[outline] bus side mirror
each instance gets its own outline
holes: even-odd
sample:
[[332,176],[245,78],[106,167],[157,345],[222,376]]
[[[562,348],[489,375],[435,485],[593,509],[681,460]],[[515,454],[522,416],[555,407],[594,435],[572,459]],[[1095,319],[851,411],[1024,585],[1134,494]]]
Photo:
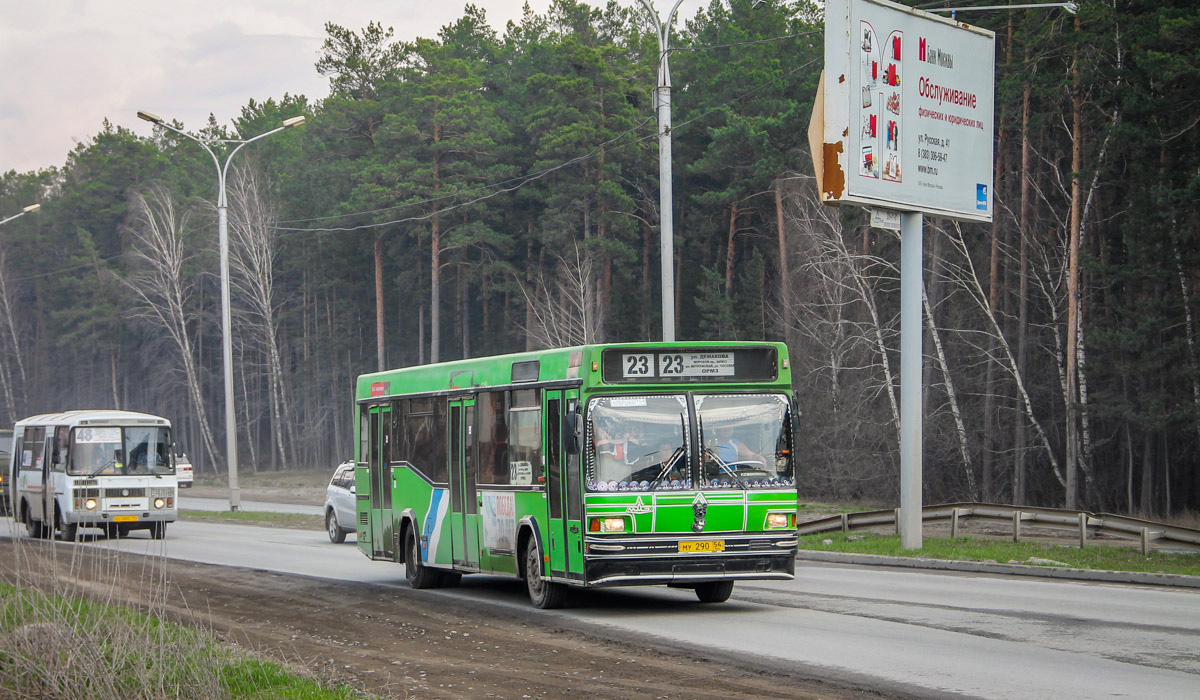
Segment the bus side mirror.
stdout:
[[61,465],[64,461],[64,457],[61,450],[60,441],[57,435],[51,438],[51,446],[52,450],[51,459],[52,464],[57,465]]
[[583,441],[582,428],[583,422],[581,417],[578,413],[570,412],[565,415],[563,420],[564,446],[567,454],[576,455],[582,452]]

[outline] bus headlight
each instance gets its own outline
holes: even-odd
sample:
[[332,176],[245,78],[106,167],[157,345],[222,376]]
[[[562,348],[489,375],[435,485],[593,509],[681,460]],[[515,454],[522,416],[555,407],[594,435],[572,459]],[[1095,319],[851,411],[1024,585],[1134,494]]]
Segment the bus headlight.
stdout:
[[87,510],[95,510],[97,506],[97,500],[89,498],[85,501],[84,506]]
[[154,504],[156,508],[161,509],[165,506],[165,501],[162,497],[154,499]]
[[604,517],[600,518],[592,518],[589,523],[589,532],[612,533],[622,533],[626,531],[626,519],[622,517]]
[[791,526],[791,514],[785,513],[768,513],[767,518],[767,528],[772,529],[787,528]]

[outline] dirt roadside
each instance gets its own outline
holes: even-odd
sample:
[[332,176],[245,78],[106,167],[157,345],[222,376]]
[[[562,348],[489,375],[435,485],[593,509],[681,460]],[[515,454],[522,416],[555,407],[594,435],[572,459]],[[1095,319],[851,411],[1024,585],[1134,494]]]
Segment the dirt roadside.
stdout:
[[[380,697],[414,699],[472,698],[527,699],[691,699],[698,700],[778,698],[838,700],[885,697],[874,692],[836,686],[810,678],[771,673],[677,649],[649,648],[637,640],[615,640],[546,625],[534,616],[451,600],[421,591],[331,581],[109,552],[65,543],[0,540],[0,576],[6,582],[34,582],[45,590],[136,606],[180,622],[210,629],[227,641],[336,682],[347,683]],[[167,580],[167,595],[154,592]]]

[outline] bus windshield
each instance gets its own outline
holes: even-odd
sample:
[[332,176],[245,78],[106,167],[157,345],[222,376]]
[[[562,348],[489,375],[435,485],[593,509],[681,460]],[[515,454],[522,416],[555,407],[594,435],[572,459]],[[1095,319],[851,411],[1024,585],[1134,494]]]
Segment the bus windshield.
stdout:
[[69,473],[82,475],[169,474],[174,473],[169,450],[170,441],[169,430],[162,427],[92,427],[75,429],[73,437]]
[[588,480],[589,489],[596,491],[668,489],[691,488],[687,441],[688,405],[684,395],[649,396],[600,397],[590,404],[588,427],[590,442]]
[[789,485],[793,483],[789,405],[786,396],[779,394],[712,394],[695,396],[703,472],[701,478],[702,486],[750,488],[768,486]]

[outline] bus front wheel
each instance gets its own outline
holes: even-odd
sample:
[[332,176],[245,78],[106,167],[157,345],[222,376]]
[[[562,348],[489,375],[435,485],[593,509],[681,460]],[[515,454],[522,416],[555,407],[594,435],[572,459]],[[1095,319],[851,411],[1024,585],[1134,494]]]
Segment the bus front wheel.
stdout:
[[526,544],[525,559],[525,580],[530,599],[534,606],[540,609],[552,609],[561,607],[565,600],[566,588],[564,584],[546,580],[542,574],[542,555],[535,539],[531,536]]
[[734,581],[730,580],[726,581],[718,581],[701,583],[696,585],[695,590],[697,597],[701,603],[718,603],[727,601],[731,595],[734,585]]
[[65,541],[76,541],[78,533],[78,524],[70,524],[63,522],[60,510],[56,508],[55,517],[57,529],[61,534],[61,538]]
[[28,536],[35,539],[43,539],[47,537],[49,533],[49,528],[40,520],[35,519],[27,513],[25,523]]
[[405,544],[405,575],[411,587],[415,589],[433,588],[439,584],[439,572],[423,565],[417,540],[414,530],[410,528],[406,531]]

